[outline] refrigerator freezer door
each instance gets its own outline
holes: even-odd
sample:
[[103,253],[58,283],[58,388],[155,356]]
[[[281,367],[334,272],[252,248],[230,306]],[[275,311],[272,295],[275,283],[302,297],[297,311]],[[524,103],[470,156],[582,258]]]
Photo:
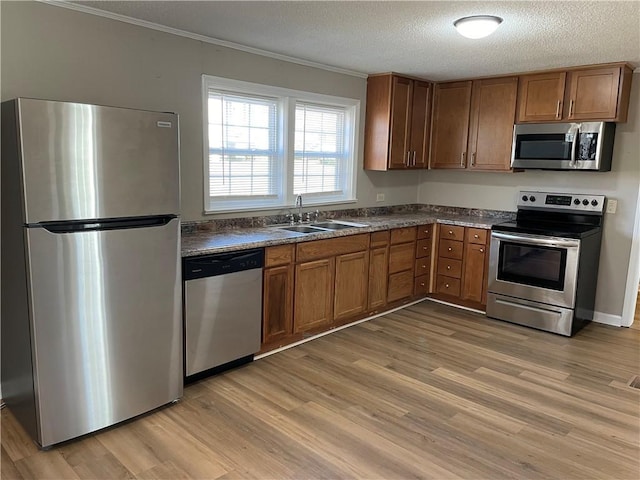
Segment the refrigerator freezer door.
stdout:
[[25,206],[25,223],[31,224],[46,221],[58,221],[174,214],[179,212],[179,168],[178,115],[92,105],[28,99],[18,99],[19,134],[21,143]]
[[35,383],[40,445],[44,447],[97,430],[148,411],[179,398],[182,394],[183,362],[181,307],[181,285],[179,271],[179,219],[173,219],[167,225],[158,227],[56,234],[41,228],[26,228],[30,266],[32,332],[35,356]]

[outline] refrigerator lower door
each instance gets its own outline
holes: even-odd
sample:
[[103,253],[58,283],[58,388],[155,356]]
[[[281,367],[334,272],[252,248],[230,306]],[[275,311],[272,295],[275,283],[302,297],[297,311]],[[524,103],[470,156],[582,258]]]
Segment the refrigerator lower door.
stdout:
[[44,447],[97,430],[146,412],[181,397],[183,381],[183,358],[181,316],[181,286],[179,272],[179,219],[173,219],[166,226],[73,233],[52,233],[43,228],[27,228],[33,355],[39,442]]

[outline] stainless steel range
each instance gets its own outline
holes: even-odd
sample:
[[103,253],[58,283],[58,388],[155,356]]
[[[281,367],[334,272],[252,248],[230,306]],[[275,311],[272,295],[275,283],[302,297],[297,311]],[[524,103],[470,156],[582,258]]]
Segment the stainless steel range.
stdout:
[[568,336],[572,335],[593,318],[601,239],[605,197],[601,195],[548,193],[523,191],[519,194],[517,220],[496,225],[492,228],[487,305],[487,316]]

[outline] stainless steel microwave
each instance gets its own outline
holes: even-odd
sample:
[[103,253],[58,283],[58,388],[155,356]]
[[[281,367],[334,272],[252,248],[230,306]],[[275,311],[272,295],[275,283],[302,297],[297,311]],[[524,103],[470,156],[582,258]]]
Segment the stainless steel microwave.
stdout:
[[610,171],[616,123],[602,122],[586,122],[583,123],[523,124],[518,124],[514,126],[511,167],[517,169],[568,170],[597,171]]

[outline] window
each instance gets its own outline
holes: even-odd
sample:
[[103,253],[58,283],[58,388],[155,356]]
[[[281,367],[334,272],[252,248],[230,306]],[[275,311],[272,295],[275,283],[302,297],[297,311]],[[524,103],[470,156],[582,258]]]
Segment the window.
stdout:
[[205,212],[211,212],[292,207],[297,194],[303,194],[305,205],[342,202],[355,200],[355,169],[356,133],[358,129],[359,101],[218,78],[204,75],[203,88],[205,112]]

